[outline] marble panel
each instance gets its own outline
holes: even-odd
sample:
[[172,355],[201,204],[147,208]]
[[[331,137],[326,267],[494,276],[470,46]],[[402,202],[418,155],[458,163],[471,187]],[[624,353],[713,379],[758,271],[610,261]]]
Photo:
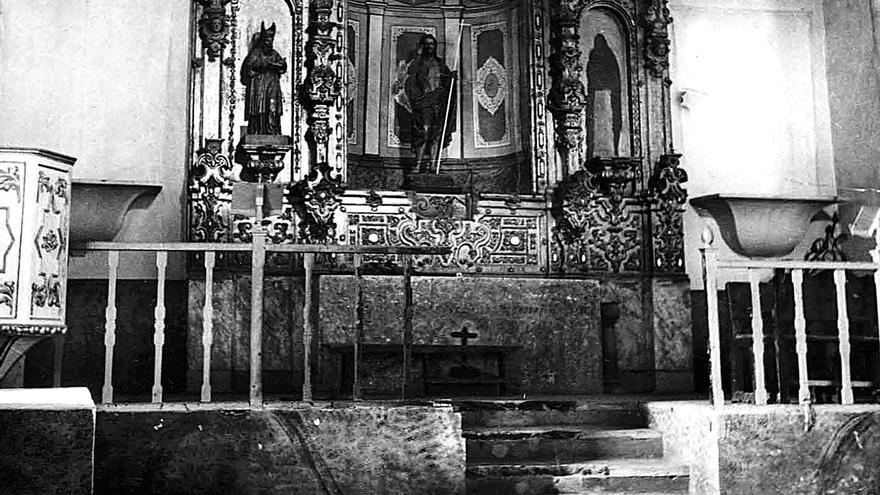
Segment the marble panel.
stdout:
[[692,330],[689,280],[683,280],[677,281],[653,280],[654,312],[654,340],[655,366],[657,370],[689,370],[693,368],[692,340]]
[[642,371],[654,369],[651,357],[651,349],[650,336],[646,330],[642,291],[642,282],[635,280],[631,281],[623,280],[608,280],[602,282],[600,288],[601,302],[615,302],[619,304],[620,316],[615,326],[617,337],[618,366],[621,372],[634,371]]
[[[599,307],[600,291],[598,282],[586,280],[559,280],[482,277],[418,277],[413,280],[413,343],[456,345],[461,342],[449,334],[465,327],[479,335],[469,344],[522,346],[510,365],[510,376],[521,379],[523,393],[592,393],[601,391],[602,383]],[[366,342],[400,342],[403,328],[402,287],[400,277],[377,277],[365,277],[365,293],[370,294],[365,303],[364,333]],[[320,325],[324,343],[350,343],[354,321],[354,278],[350,276],[326,276],[321,279]]]
[[[290,277],[267,276],[264,283],[263,354],[264,389],[270,392],[277,391],[290,392],[299,390],[302,382],[302,331],[303,297],[302,278]],[[249,275],[237,274],[215,277],[214,288],[214,340],[212,348],[212,387],[218,392],[246,390],[249,381],[251,284]],[[190,284],[189,324],[191,329],[188,341],[188,391],[199,391],[202,379],[202,347],[201,342],[204,296],[204,280],[192,280]]]
[[[213,325],[213,340],[211,352],[211,385],[216,390],[221,391],[230,389],[230,380],[228,371],[232,353],[231,344],[235,332],[234,317],[234,305],[228,303],[232,301],[233,287],[232,279],[227,278],[214,279],[212,300],[214,315],[212,319]],[[191,280],[188,285],[187,379],[187,391],[198,392],[202,384],[203,342],[203,315],[205,291],[204,280]]]
[[241,494],[388,493],[464,494],[464,443],[461,436],[460,416],[449,407],[360,405],[353,407],[325,407],[267,408],[259,410],[219,410],[128,412],[99,412],[95,446],[96,494],[233,493]]
[[690,468],[690,493],[708,494],[731,493],[748,495],[779,494],[826,494],[835,493],[858,494],[876,493],[880,487],[880,408],[877,404],[839,405],[818,405],[806,410],[797,405],[754,406],[750,404],[728,405],[721,409],[715,409],[706,401],[669,401],[646,403],[650,426],[663,434],[664,456],[671,460],[686,463]]
[[859,494],[877,493],[880,487],[880,407],[876,404],[851,406],[817,405],[806,416],[798,405],[761,407],[749,405],[726,407],[721,416],[721,426],[719,432],[720,486],[722,493],[753,494],[795,494],[836,493]]

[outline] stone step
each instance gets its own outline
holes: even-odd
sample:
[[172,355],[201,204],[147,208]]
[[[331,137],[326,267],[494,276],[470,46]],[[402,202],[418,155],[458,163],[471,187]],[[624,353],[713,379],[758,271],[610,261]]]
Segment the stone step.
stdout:
[[609,458],[649,458],[662,456],[663,450],[661,433],[648,428],[626,429],[613,429],[598,427],[594,425],[541,425],[514,427],[472,427],[462,431],[466,442],[467,459],[469,463],[490,462],[500,463],[507,462],[546,461],[564,463]]
[[480,426],[517,426],[567,424],[591,424],[621,427],[647,427],[647,415],[640,402],[633,400],[628,401],[526,400],[480,400],[466,401],[454,401],[453,406],[462,413],[462,424],[464,428]]
[[689,476],[687,467],[660,459],[606,459],[588,462],[561,464],[538,463],[534,464],[507,464],[469,463],[467,467],[467,495],[518,494],[526,495],[611,493],[622,494],[688,494]]

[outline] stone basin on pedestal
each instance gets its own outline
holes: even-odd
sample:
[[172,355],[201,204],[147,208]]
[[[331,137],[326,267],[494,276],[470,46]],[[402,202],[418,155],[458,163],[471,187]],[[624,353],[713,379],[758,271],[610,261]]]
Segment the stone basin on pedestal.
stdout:
[[692,198],[690,202],[700,214],[711,216],[717,222],[722,238],[735,253],[751,258],[760,257],[778,257],[788,255],[801,243],[814,215],[824,208],[837,202],[837,197],[830,195],[801,196],[789,195],[714,194]]
[[113,181],[74,179],[72,186],[70,237],[73,242],[112,241],[123,226],[125,217],[139,198],[155,197],[161,189],[161,185],[129,181]]

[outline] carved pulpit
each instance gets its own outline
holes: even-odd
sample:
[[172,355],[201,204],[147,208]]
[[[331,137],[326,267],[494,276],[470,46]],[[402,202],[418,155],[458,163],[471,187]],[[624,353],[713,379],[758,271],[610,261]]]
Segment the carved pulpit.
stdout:
[[38,149],[0,148],[0,381],[30,346],[47,337],[66,333],[67,257],[69,242],[71,172],[75,159],[61,154]]

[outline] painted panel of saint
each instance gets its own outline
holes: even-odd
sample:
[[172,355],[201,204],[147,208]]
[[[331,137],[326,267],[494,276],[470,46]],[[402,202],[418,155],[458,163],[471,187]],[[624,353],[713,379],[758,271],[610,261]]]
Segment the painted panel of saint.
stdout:
[[597,8],[588,10],[583,17],[580,28],[581,45],[586,61],[586,69],[583,74],[587,95],[585,129],[587,157],[615,157],[631,155],[630,132],[630,92],[628,76],[628,45],[626,32],[617,16],[608,10]]

